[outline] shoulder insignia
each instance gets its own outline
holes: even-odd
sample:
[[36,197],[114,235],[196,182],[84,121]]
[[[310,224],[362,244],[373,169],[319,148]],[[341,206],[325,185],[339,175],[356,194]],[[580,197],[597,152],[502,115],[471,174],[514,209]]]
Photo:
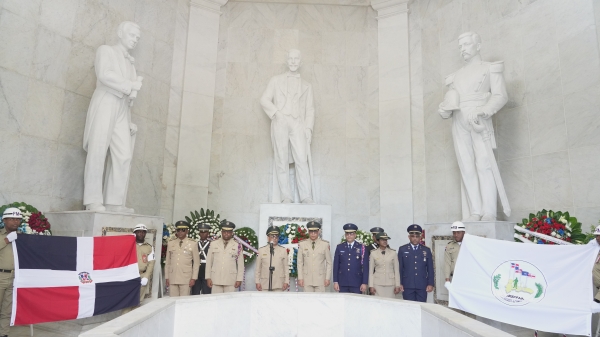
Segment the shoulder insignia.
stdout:
[[453,73],[449,75],[445,78],[445,85],[448,86],[453,83],[455,75],[455,73]]
[[391,251],[396,251],[396,250],[388,247],[388,249],[393,250]]
[[329,241],[321,239],[321,241],[322,241],[329,244]]
[[497,62],[491,62],[489,68],[490,66],[490,72],[496,73],[500,73],[504,71],[504,61],[499,61]]

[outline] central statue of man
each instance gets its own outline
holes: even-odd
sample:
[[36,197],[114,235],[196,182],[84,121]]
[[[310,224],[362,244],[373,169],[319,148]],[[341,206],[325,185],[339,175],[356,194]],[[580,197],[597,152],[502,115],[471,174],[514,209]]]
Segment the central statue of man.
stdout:
[[310,154],[310,150],[314,121],[314,115],[313,94],[311,85],[300,78],[298,70],[301,65],[301,54],[299,50],[292,49],[288,53],[287,64],[289,71],[271,78],[267,87],[261,98],[261,105],[271,120],[271,136],[274,153],[274,184],[272,201],[276,203],[291,203],[294,199],[290,186],[289,165],[295,162],[296,178],[298,192],[301,203],[314,204],[312,192],[312,174]]

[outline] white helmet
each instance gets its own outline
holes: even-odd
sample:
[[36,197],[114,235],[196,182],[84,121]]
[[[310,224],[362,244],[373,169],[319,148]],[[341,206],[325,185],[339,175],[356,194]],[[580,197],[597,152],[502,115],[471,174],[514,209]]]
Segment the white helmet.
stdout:
[[451,230],[452,232],[461,231],[465,232],[466,230],[465,225],[460,221],[455,221],[451,226]]
[[11,218],[17,218],[22,219],[23,217],[21,212],[22,211],[17,208],[11,207],[12,208],[8,208],[4,211],[2,219]]
[[593,234],[596,235],[600,235],[600,225],[598,226],[597,226]]
[[140,230],[143,231],[147,232],[147,227],[143,224],[140,224],[136,225],[136,226],[133,231],[135,234],[135,232]]

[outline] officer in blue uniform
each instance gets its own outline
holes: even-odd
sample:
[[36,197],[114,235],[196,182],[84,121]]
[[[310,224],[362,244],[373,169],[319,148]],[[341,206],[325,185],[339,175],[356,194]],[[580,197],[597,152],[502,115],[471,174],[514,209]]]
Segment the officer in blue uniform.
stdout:
[[398,249],[399,268],[401,277],[401,286],[403,293],[403,299],[408,300],[426,302],[427,296],[427,292],[433,291],[434,281],[434,274],[432,254],[430,248],[420,244],[422,229],[419,225],[414,224],[407,227],[410,243],[402,246]]
[[343,226],[346,242],[337,245],[334,257],[333,272],[334,290],[344,293],[355,293],[359,294],[365,291],[367,288],[369,272],[369,249],[355,240],[358,227],[354,224],[349,223]]

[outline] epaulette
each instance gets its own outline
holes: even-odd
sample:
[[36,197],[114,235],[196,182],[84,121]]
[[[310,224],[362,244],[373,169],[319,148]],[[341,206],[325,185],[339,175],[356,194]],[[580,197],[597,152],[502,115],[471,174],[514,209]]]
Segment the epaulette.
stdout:
[[321,239],[321,241],[325,242],[329,244],[329,241]]
[[388,247],[387,249],[389,249],[393,251],[397,251],[396,250]]
[[504,71],[504,61],[498,61],[496,62],[490,62],[490,66],[489,68],[490,72],[495,73],[500,73]]

